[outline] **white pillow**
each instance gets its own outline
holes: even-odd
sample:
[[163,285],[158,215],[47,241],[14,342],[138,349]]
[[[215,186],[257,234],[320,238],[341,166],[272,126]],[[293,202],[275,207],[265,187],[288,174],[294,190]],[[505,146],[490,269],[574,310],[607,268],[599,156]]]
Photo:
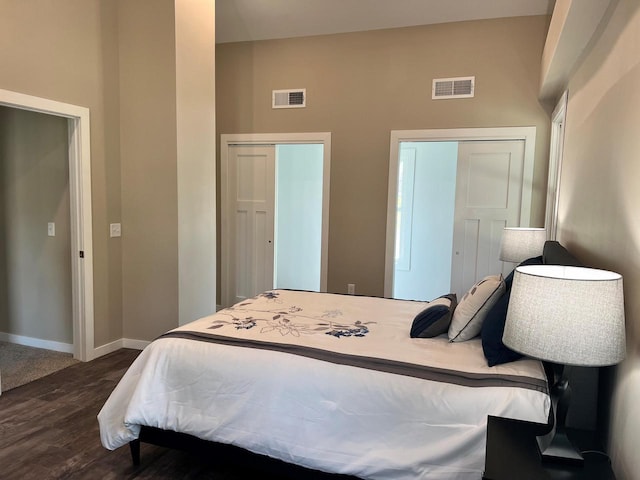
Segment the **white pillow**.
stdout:
[[478,282],[469,290],[458,304],[453,314],[452,320],[448,332],[449,341],[456,342],[465,341],[473,338],[481,332],[482,324],[489,310],[505,292],[505,284],[501,274],[500,275],[488,276]]

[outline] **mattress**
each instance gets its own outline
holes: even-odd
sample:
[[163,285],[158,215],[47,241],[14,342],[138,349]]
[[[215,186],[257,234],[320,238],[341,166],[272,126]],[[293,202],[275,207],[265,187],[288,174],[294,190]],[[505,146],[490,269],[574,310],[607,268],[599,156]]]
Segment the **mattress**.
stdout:
[[173,330],[153,341],[138,357],[115,388],[98,415],[102,444],[112,450],[136,439],[142,425],[185,433],[207,440],[238,446],[253,452],[325,472],[348,474],[367,479],[481,479],[484,462],[487,415],[492,415],[542,423],[547,421],[550,405],[544,369],[537,360],[526,359],[488,368],[479,339],[453,343],[444,336],[428,339],[409,338],[412,318],[429,304],[424,302],[282,290],[273,290]]

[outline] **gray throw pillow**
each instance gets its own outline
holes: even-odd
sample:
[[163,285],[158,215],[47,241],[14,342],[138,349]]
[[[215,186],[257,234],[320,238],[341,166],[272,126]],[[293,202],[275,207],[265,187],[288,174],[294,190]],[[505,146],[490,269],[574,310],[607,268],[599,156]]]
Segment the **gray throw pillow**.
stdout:
[[448,331],[449,340],[453,342],[465,341],[473,338],[480,334],[484,319],[491,308],[495,304],[505,291],[505,283],[501,275],[494,275],[486,277],[472,286],[459,303],[453,314],[452,321]]

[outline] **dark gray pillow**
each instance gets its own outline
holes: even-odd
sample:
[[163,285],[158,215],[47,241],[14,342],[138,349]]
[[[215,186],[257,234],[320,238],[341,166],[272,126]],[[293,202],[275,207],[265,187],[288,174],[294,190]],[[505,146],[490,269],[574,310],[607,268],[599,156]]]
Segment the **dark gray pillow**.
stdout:
[[580,267],[585,266],[562,245],[558,242],[549,240],[545,242],[543,253],[543,264],[548,265],[553,265],[576,266]]
[[451,293],[446,295],[441,296],[429,303],[428,307],[417,314],[412,323],[410,333],[410,337],[415,338],[431,338],[442,334],[448,331],[452,316],[457,304],[457,297],[455,293]]

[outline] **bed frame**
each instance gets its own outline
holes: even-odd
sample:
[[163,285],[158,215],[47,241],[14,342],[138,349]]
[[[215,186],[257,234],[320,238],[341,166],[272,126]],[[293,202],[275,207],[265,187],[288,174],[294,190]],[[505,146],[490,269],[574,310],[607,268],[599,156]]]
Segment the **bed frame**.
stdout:
[[205,440],[183,433],[159,429],[154,427],[142,426],[138,439],[129,442],[130,451],[134,466],[140,466],[140,444],[143,442],[166,448],[180,450],[199,455],[206,455],[201,458],[220,458],[231,464],[242,465],[250,465],[254,468],[276,477],[290,480],[303,478],[307,480],[359,480],[357,477],[337,474],[330,474],[288,463],[263,455],[253,453],[239,447]]

